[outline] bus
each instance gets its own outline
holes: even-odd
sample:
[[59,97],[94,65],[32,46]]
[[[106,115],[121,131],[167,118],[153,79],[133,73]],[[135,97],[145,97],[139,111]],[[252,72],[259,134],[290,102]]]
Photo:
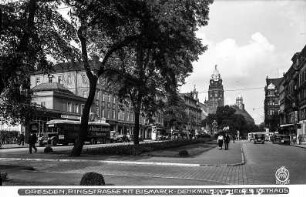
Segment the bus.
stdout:
[[[45,144],[57,145],[58,144],[68,145],[70,143],[74,143],[77,138],[81,123],[80,121],[67,120],[61,119],[55,119],[47,122],[47,132],[46,132],[42,134],[44,135],[39,138],[39,145],[41,146]],[[94,122],[88,122],[88,127],[89,131],[87,136],[85,140],[86,141],[90,142],[91,144],[95,144],[99,142],[102,143],[106,143],[110,141],[110,126],[108,123],[96,121]]]

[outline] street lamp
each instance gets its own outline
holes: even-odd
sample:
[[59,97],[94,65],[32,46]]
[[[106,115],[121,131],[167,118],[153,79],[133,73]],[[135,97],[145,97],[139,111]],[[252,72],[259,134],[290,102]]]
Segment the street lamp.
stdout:
[[218,124],[215,119],[212,124],[212,135],[213,133],[216,134],[217,132],[216,133],[217,130]]

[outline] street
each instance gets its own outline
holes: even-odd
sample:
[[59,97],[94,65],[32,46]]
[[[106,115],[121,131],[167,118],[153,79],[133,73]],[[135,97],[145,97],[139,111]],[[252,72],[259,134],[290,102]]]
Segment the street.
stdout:
[[[306,149],[292,146],[274,144],[267,142],[264,144],[256,144],[246,141],[236,141],[236,143],[230,143],[230,150],[219,150],[215,144],[208,144],[212,147],[204,152],[193,157],[187,158],[155,157],[129,157],[97,156],[88,158],[84,156],[79,158],[67,158],[61,161],[53,155],[43,154],[34,154],[30,155],[24,154],[25,150],[20,154],[20,149],[12,149],[4,154],[1,154],[2,165],[16,165],[20,168],[7,169],[8,174],[10,181],[4,183],[4,185],[78,185],[83,174],[87,172],[97,172],[103,174],[107,185],[211,185],[255,185],[275,184],[275,173],[278,168],[284,166],[289,170],[290,176],[290,184],[306,184]],[[19,166],[27,166],[27,168],[23,168]],[[17,154],[21,155],[18,160]],[[241,155],[241,147],[243,151]]]
[[269,143],[261,144],[245,143],[243,148],[245,153],[247,163],[247,167],[257,184],[275,184],[275,171],[282,166],[285,166],[289,171],[290,175],[289,179],[291,184],[306,184],[306,164],[305,166],[306,158],[306,149],[299,148],[292,146],[275,144]]

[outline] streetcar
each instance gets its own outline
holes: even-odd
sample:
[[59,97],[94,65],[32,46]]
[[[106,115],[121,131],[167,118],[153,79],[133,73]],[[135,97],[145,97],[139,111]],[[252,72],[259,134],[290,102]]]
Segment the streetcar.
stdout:
[[[75,143],[76,139],[77,139],[80,128],[81,122],[79,121],[59,119],[55,119],[47,122],[47,132],[43,133],[43,135],[39,139],[39,145],[42,146],[45,144],[57,145],[58,144],[68,145],[70,143]],[[92,144],[101,143],[108,143],[110,140],[110,125],[105,122],[96,121],[92,122],[88,122],[88,134],[84,140]]]

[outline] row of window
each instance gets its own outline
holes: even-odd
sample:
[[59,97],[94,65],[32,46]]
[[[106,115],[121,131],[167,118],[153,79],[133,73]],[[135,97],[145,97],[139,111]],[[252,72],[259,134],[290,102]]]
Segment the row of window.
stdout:
[[273,116],[271,115],[278,114],[278,111],[274,110],[268,110],[268,115]]
[[306,89],[304,88],[300,90],[302,91],[299,92],[299,100],[305,100],[306,98]]
[[299,83],[300,85],[304,83],[306,80],[306,70],[305,70],[301,72],[300,71],[299,78]]
[[69,102],[67,104],[67,112],[75,113],[80,114],[82,113],[84,106],[84,104],[76,104]]
[[279,101],[275,99],[276,100],[270,100],[268,101],[268,105],[273,106],[279,105]]

